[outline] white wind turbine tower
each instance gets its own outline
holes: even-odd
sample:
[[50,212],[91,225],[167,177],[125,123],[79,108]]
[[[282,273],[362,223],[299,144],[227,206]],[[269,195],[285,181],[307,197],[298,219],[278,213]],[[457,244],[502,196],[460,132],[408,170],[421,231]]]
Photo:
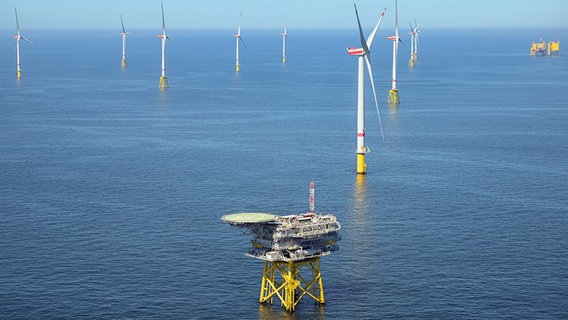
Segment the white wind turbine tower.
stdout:
[[124,68],[127,66],[126,55],[126,39],[127,35],[131,35],[133,33],[129,33],[125,31],[122,15],[120,15],[121,22],[122,28],[122,33],[120,34],[122,38],[122,58],[121,67]]
[[20,49],[20,40],[23,40],[28,42],[33,43],[32,41],[22,36],[21,35],[20,31],[18,17],[17,10],[15,7],[15,13],[17,28],[17,35],[16,35],[12,37],[16,39],[16,45],[17,65],[17,78],[20,79],[21,77],[21,68]]
[[239,23],[238,28],[238,30],[236,34],[234,34],[234,36],[236,40],[236,72],[240,72],[239,52],[239,42],[241,42],[246,46],[244,43],[244,42],[241,37],[241,24],[243,13],[241,10]]
[[286,14],[285,21],[284,31],[282,34],[282,63],[286,63],[286,49],[287,31],[287,16]]
[[168,80],[166,75],[165,58],[165,51],[166,41],[169,40],[175,41],[173,39],[168,36],[167,37],[165,21],[164,15],[163,2],[162,0],[161,5],[162,17],[163,33],[160,35],[158,35],[158,38],[162,39],[162,71],[160,79],[159,88],[163,89],[168,87]]
[[358,25],[361,44],[361,48],[354,47],[348,48],[348,54],[358,56],[358,90],[357,113],[357,147],[356,151],[357,157],[357,174],[366,174],[365,154],[370,152],[370,150],[365,144],[365,119],[364,70],[366,65],[372,87],[375,104],[382,136],[384,138],[374,83],[371,65],[369,56],[372,43],[377,31],[384,16],[386,8],[383,11],[374,29],[366,40],[363,33],[360,22],[356,5],[354,4]]
[[398,24],[398,19],[397,0],[395,0],[395,36],[389,36],[388,39],[393,41],[393,56],[392,87],[389,92],[388,101],[389,104],[396,104],[400,103],[398,91],[397,86],[397,71],[396,69],[397,65],[398,43],[401,42],[399,35]]

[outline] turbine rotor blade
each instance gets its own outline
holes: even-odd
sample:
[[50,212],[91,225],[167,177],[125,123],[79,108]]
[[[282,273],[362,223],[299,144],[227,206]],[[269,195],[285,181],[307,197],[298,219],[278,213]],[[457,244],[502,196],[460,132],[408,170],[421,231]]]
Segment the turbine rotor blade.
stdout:
[[381,134],[383,142],[384,142],[384,135],[380,113],[378,105],[378,102],[374,83],[372,70],[369,57],[368,55],[365,55],[366,64],[370,79],[372,87],[374,100],[378,118]]
[[238,26],[238,30],[237,34],[239,38],[240,36],[241,25],[242,21],[243,11],[241,11],[240,14],[239,24]]
[[248,51],[248,47],[241,36],[238,37],[238,38],[240,42],[244,45],[244,46]]
[[24,37],[21,37],[19,38],[30,43],[34,44],[34,42]]
[[397,38],[398,36],[398,9],[397,0],[395,0],[395,31]]
[[369,50],[369,52],[372,45],[372,43],[383,18],[387,9],[386,6],[381,14],[381,16],[375,27],[367,39],[367,41],[366,42]]
[[19,36],[20,33],[19,24],[17,10],[18,9],[14,8],[15,10],[15,14],[17,26],[17,32]]
[[165,19],[164,15],[163,2],[163,1],[161,3],[162,19],[163,29],[163,33],[165,36],[166,32]]
[[120,15],[121,23],[123,32],[126,36],[127,33],[126,33],[123,21],[122,15]]
[[360,37],[361,45],[363,49],[364,53],[362,54],[365,54],[369,52],[370,51],[367,45],[367,43],[364,36],[360,22],[360,21],[356,5],[354,2],[354,6],[356,14],[358,25]]

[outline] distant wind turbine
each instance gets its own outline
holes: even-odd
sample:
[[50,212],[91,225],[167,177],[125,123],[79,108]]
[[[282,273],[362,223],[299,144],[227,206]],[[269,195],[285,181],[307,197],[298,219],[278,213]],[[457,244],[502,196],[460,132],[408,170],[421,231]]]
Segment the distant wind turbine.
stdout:
[[384,16],[386,8],[383,11],[374,29],[366,40],[363,33],[360,22],[356,5],[354,4],[358,25],[361,44],[361,48],[355,47],[348,48],[348,54],[358,56],[358,75],[357,128],[357,147],[356,151],[357,157],[357,174],[366,174],[365,154],[370,152],[370,150],[365,144],[365,114],[364,75],[365,63],[367,68],[373,91],[373,95],[380,126],[381,134],[384,138],[381,120],[378,105],[372,71],[370,60],[370,52],[371,46],[377,31]]
[[415,61],[417,58],[417,52],[416,41],[418,33],[418,27],[417,23],[414,28],[411,23],[409,23],[410,29],[409,35],[411,36],[411,40],[410,44],[411,44],[410,54],[409,67],[414,67],[415,65]]
[[16,45],[17,65],[17,78],[20,79],[21,77],[21,68],[20,49],[20,40],[23,40],[28,42],[33,43],[32,41],[22,36],[21,35],[20,31],[18,17],[17,10],[15,7],[15,13],[17,28],[17,35],[16,35],[12,37],[16,39]]
[[236,34],[234,34],[234,36],[236,40],[236,72],[240,72],[239,50],[239,42],[241,42],[246,46],[241,36],[241,25],[243,13],[241,10],[239,23],[238,28],[238,30]]
[[397,0],[395,0],[395,36],[389,36],[388,39],[393,41],[393,60],[392,83],[392,87],[389,92],[388,101],[389,104],[396,104],[400,103],[399,99],[399,95],[397,87],[397,68],[396,70],[397,65],[398,43],[401,42],[399,35],[398,24],[398,17]]
[[421,31],[420,30],[420,24],[418,24],[415,20],[416,29],[415,27],[414,44],[414,60],[418,60],[418,51],[419,35]]
[[286,63],[286,49],[287,31],[287,16],[286,14],[285,21],[284,31],[282,34],[282,63]]
[[167,37],[165,21],[164,15],[163,2],[162,0],[161,5],[162,17],[163,33],[160,35],[158,35],[158,38],[162,39],[162,73],[160,79],[159,88],[164,89],[168,87],[168,80],[166,75],[165,58],[165,51],[166,41],[169,40],[175,41],[173,39],[168,36]]
[[121,64],[122,68],[125,68],[127,66],[126,55],[126,41],[127,35],[131,35],[133,33],[129,33],[125,31],[122,15],[120,15],[121,22],[122,28],[122,33],[120,34],[122,38],[122,60]]

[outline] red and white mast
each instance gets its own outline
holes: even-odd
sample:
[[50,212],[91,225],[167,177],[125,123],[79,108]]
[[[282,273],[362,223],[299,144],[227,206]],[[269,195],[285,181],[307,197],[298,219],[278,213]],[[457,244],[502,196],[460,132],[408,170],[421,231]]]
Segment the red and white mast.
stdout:
[[310,213],[315,213],[315,180],[312,180],[311,184],[310,182],[310,195],[309,199],[310,205]]

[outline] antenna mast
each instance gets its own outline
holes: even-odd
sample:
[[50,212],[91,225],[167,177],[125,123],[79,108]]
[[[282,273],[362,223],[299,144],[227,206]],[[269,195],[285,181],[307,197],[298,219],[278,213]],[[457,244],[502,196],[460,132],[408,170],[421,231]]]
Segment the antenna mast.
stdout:
[[314,178],[310,184],[310,195],[309,199],[310,205],[310,213],[314,213],[315,211],[315,181]]

